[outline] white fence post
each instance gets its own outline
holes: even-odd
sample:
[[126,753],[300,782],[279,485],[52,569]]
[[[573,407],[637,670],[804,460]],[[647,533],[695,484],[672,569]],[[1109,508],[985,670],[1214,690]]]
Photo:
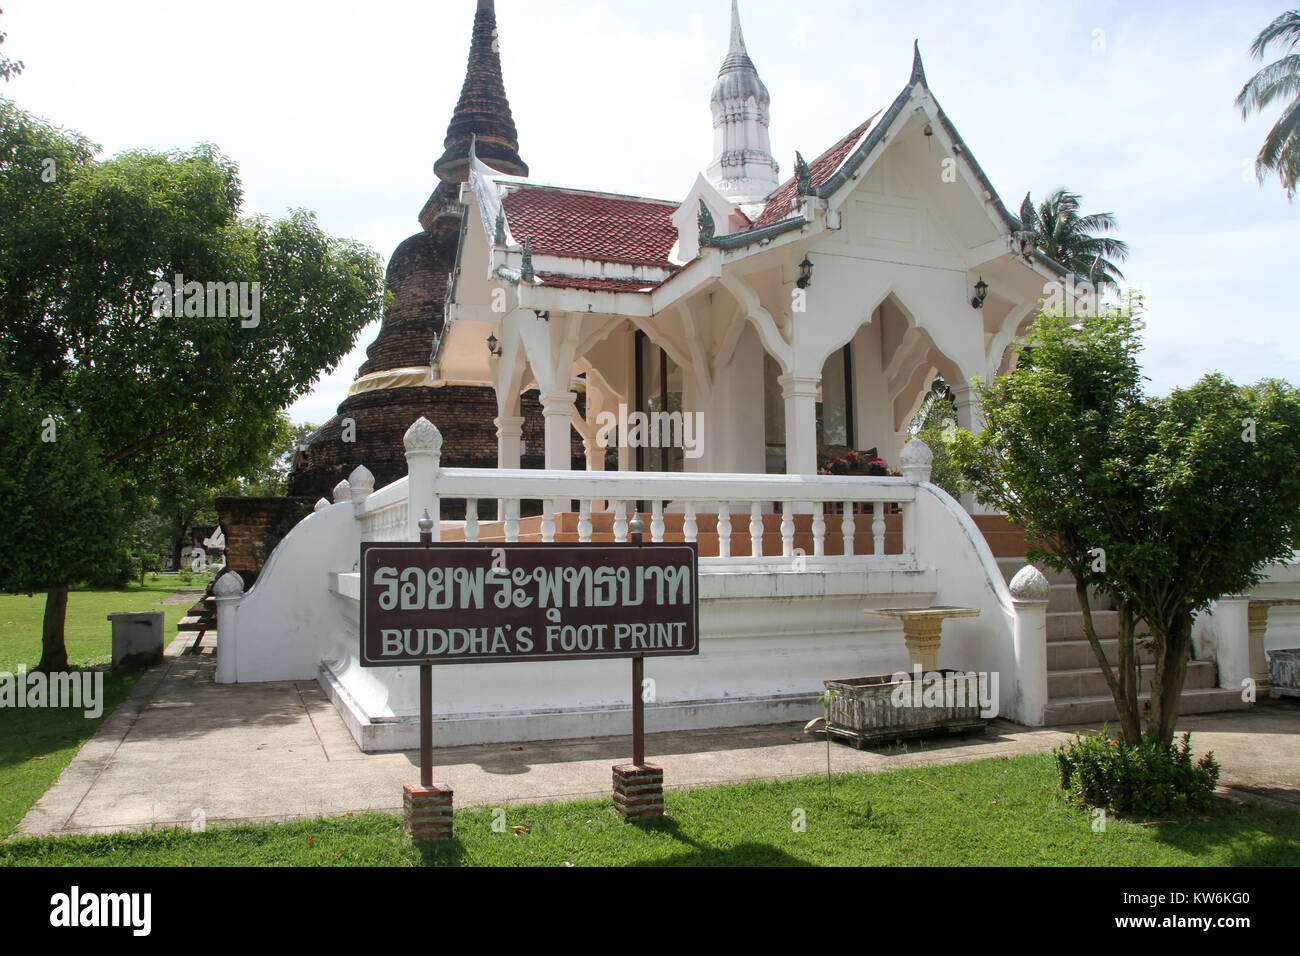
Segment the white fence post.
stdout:
[[245,594],[245,585],[240,575],[233,571],[228,571],[215,581],[213,588],[214,599],[217,606],[218,648],[216,682],[223,683],[237,683],[238,632],[237,627],[238,604]]
[[1028,726],[1040,726],[1044,725],[1047,700],[1046,618],[1050,585],[1044,575],[1034,565],[1027,565],[1016,574],[1009,585],[1015,614],[1013,641],[1015,658],[1018,712],[1013,719]]
[[408,466],[408,541],[420,541],[418,523],[427,508],[433,521],[432,537],[434,541],[440,541],[440,503],[436,494],[436,488],[443,438],[436,426],[425,417],[420,417],[404,434],[405,455]]

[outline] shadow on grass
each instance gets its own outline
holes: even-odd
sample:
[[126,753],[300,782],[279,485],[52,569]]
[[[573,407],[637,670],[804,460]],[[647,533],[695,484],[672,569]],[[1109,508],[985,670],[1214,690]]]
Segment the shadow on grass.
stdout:
[[[1140,824],[1153,830],[1155,841],[1196,857],[1206,857],[1225,850],[1229,856],[1228,866],[1300,866],[1300,813],[1292,808],[1253,803],[1242,804],[1217,798],[1212,810],[1156,819]],[[1293,797],[1295,792],[1285,791]]]
[[638,861],[631,865],[639,867],[730,867],[734,866],[757,867],[808,867],[812,864],[792,856],[773,846],[759,843],[743,843],[727,848],[720,848],[701,843],[684,833],[676,820],[666,817],[630,825],[644,830],[662,833],[691,848],[692,852],[649,860]]

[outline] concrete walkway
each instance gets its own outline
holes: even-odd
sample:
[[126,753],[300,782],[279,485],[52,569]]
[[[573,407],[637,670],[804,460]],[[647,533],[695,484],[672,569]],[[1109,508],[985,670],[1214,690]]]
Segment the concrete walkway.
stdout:
[[[20,824],[15,835],[86,833],[192,824],[201,817],[208,825],[337,815],[369,811],[400,812],[402,784],[418,782],[417,754],[362,754],[315,682],[216,686],[212,653],[184,654],[185,638],[172,641],[165,662],[142,677],[130,698],[112,714]],[[455,788],[457,806],[498,805],[542,800],[610,797],[610,766],[630,758],[630,738],[620,738],[463,747],[435,751],[435,780]],[[670,788],[808,775],[826,771],[824,739],[804,735],[799,724],[647,735],[647,757],[663,766]],[[1179,728],[1191,730],[1197,752],[1212,748],[1223,767],[1221,783],[1240,795],[1300,808],[1300,705],[1268,701],[1251,711],[1185,718]],[[832,749],[833,770],[882,770],[1048,751],[1082,727],[1033,730],[994,720],[987,734],[860,751],[837,743]]]

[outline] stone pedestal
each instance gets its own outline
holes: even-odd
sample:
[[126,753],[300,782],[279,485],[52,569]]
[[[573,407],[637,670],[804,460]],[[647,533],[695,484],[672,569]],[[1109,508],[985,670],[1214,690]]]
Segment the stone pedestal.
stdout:
[[408,783],[404,786],[403,801],[404,830],[415,840],[437,840],[450,839],[453,834],[453,789],[436,785],[426,788]]
[[627,822],[635,822],[663,816],[663,771],[661,767],[650,765],[622,764],[613,766],[613,795],[615,807]]

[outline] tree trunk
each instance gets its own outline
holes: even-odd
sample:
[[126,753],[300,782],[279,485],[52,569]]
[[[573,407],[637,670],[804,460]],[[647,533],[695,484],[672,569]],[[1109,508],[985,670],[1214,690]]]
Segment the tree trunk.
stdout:
[[[1129,729],[1124,720],[1129,711],[1125,705],[1123,671],[1117,679],[1115,672],[1107,658],[1096,633],[1089,600],[1088,588],[1083,579],[1075,576],[1076,595],[1084,622],[1084,633],[1093,651],[1121,718],[1125,740],[1129,740]],[[1119,638],[1121,666],[1124,659],[1124,636],[1122,631]],[[1131,627],[1129,644],[1131,652]]]
[[1164,636],[1153,676],[1151,695],[1151,711],[1148,721],[1148,732],[1167,745],[1172,742],[1190,655],[1192,619],[1190,615],[1183,614],[1176,617]]
[[173,538],[172,552],[173,566],[174,570],[178,572],[182,570],[181,565],[181,555],[184,544],[184,537],[182,533]]
[[36,670],[48,673],[68,671],[68,662],[64,630],[68,592],[68,585],[48,590],[44,613],[42,632],[42,654]]
[[1124,742],[1130,746],[1139,743],[1141,736],[1140,699],[1140,685],[1134,631],[1135,623],[1133,609],[1129,603],[1121,600],[1118,604],[1118,648],[1117,663],[1119,691],[1116,700]]

